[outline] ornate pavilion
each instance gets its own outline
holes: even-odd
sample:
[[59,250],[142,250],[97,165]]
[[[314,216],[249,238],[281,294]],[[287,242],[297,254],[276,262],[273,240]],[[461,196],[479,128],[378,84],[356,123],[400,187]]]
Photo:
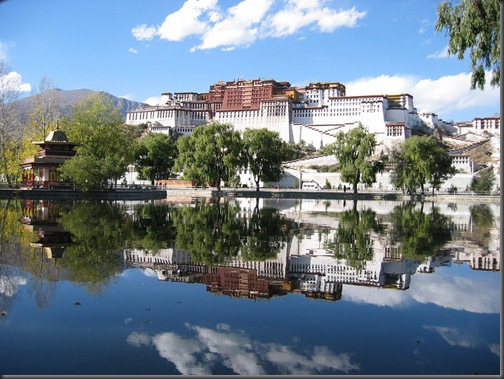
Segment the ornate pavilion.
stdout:
[[38,156],[25,158],[21,165],[23,172],[21,186],[24,188],[34,189],[38,188],[55,189],[68,189],[73,188],[73,183],[69,181],[65,181],[61,179],[58,169],[64,162],[75,155],[74,148],[78,145],[69,141],[65,132],[59,129],[58,124],[55,130],[51,131],[44,141],[32,142],[32,144],[41,146],[38,152]]

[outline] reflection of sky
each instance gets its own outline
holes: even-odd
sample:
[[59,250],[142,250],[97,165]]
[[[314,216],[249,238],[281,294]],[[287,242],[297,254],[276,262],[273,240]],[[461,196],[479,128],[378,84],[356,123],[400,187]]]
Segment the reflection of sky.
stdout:
[[414,303],[433,304],[450,309],[478,313],[494,314],[500,312],[500,284],[498,274],[484,273],[470,277],[457,275],[453,273],[455,267],[451,267],[449,272],[438,268],[435,274],[425,274],[417,273],[412,276],[410,288],[404,291],[392,289],[380,289],[348,285],[343,285],[343,300],[354,302],[393,307],[410,305]]
[[11,297],[18,291],[18,287],[22,285],[26,285],[27,279],[23,277],[19,276],[0,276],[0,294],[5,295],[3,296]]
[[168,332],[157,334],[152,337],[144,333],[131,333],[126,340],[130,345],[138,347],[154,345],[162,357],[169,361],[174,363],[180,373],[184,375],[211,375],[213,367],[221,365],[231,369],[235,374],[248,375],[261,375],[268,374],[263,366],[269,366],[282,375],[311,375],[329,371],[335,373],[345,373],[359,369],[357,365],[351,363],[350,355],[346,353],[338,354],[333,353],[326,346],[315,346],[311,349],[304,346],[301,353],[294,351],[291,347],[275,343],[265,343],[254,341],[242,331],[232,331],[228,324],[218,324],[215,329],[187,324],[187,328],[194,336],[185,337],[173,332]]
[[496,355],[500,357],[500,346],[497,344],[488,344],[480,337],[469,331],[451,327],[441,326],[427,325],[422,326],[424,329],[436,332],[451,346],[457,346],[467,348],[476,348],[482,345],[487,345],[491,352]]

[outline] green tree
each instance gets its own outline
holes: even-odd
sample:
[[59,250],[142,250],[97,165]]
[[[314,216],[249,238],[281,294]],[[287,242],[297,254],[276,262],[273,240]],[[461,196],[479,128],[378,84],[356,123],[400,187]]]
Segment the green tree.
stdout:
[[472,178],[470,185],[470,190],[477,193],[482,194],[487,194],[491,192],[493,188],[496,178],[492,168],[478,171]]
[[240,237],[243,242],[240,252],[243,259],[261,261],[268,259],[275,258],[279,252],[285,245],[289,238],[289,231],[295,228],[295,223],[291,220],[286,219],[276,208],[269,208],[267,207],[259,208],[257,201],[256,206],[247,221],[243,220],[244,230],[243,235]]
[[140,179],[150,180],[153,185],[154,181],[160,179],[167,179],[172,177],[175,160],[177,156],[177,150],[176,139],[170,135],[159,133],[149,133],[139,141],[135,155],[135,161]]
[[449,39],[448,54],[456,55],[458,59],[463,59],[468,49],[470,50],[471,68],[472,72],[471,83],[471,89],[479,88],[483,90],[486,83],[485,74],[485,69],[492,69],[491,86],[500,86],[500,0],[462,0],[455,6],[448,0],[443,0],[438,6],[438,18],[436,24],[436,31],[439,32],[445,29]]
[[432,193],[433,195],[435,190],[439,190],[442,184],[456,173],[456,169],[453,165],[453,160],[446,149],[439,145],[437,147],[433,147],[430,162],[431,162],[430,171],[430,176],[428,182],[432,187]]
[[242,141],[245,158],[248,166],[253,175],[253,179],[256,185],[256,190],[259,191],[259,185],[260,181],[266,182],[269,181],[274,182],[279,180],[283,173],[282,162],[285,156],[283,141],[277,132],[270,131],[266,128],[256,129],[251,129],[247,128],[244,132]]
[[330,154],[334,154],[339,164],[342,181],[350,183],[353,187],[353,192],[357,194],[357,185],[362,182],[369,186],[376,181],[376,174],[383,166],[377,162],[373,162],[370,158],[374,153],[376,145],[376,140],[374,134],[370,133],[361,123],[357,127],[346,133],[338,132],[336,142],[327,146],[324,150]]
[[156,204],[150,203],[148,204],[141,204],[135,208],[135,217],[133,221],[133,231],[132,240],[129,246],[138,249],[146,249],[152,252],[156,252],[164,248],[174,247],[176,233],[176,229],[173,220],[173,216],[174,210],[172,204]]
[[195,181],[199,183],[214,183],[219,191],[221,187],[221,181],[232,181],[236,175],[238,168],[243,166],[243,159],[241,156],[241,137],[239,132],[234,130],[232,125],[215,122],[208,125],[203,125],[196,128],[190,136],[184,136],[179,139],[178,146],[179,153],[175,162],[175,170],[183,173],[184,178]]
[[396,206],[390,215],[391,225],[389,236],[391,245],[399,248],[403,257],[418,261],[423,261],[426,257],[434,255],[451,239],[450,224],[450,219],[442,214],[437,207],[434,206],[430,214],[426,214],[422,208],[418,210],[415,203],[409,202],[400,206]]
[[83,190],[102,189],[108,187],[117,186],[117,181],[124,176],[128,165],[134,161],[135,140],[130,129],[124,127],[123,120],[118,108],[102,92],[90,96],[74,106],[73,113],[66,127],[69,140],[78,144],[75,157],[66,161],[60,169],[64,176],[72,178],[78,187]]
[[70,211],[62,212],[58,221],[64,228],[72,234],[73,245],[67,247],[62,265],[70,270],[70,277],[73,282],[79,283],[92,293],[100,293],[107,284],[113,280],[113,276],[121,272],[123,268],[122,253],[126,241],[131,239],[132,231],[132,222],[127,218],[119,205],[96,201],[81,201]]
[[354,201],[353,208],[338,215],[339,221],[338,229],[333,241],[327,242],[325,246],[333,251],[336,258],[341,259],[346,259],[349,265],[358,270],[363,270],[366,266],[366,261],[372,260],[374,255],[372,233],[382,234],[384,230],[384,225],[377,221],[376,213],[370,209],[359,211],[357,209],[357,201]]
[[487,204],[474,204],[476,205],[471,205],[469,209],[473,226],[466,231],[462,233],[463,237],[475,243],[489,253],[489,246],[492,236],[491,231],[494,226],[495,218],[491,209]]
[[391,152],[390,157],[390,161],[393,167],[393,172],[391,179],[392,184],[397,188],[406,189],[408,193],[413,194],[419,187],[424,193],[424,187],[426,183],[431,183],[433,194],[435,189],[439,189],[442,183],[456,173],[452,163],[452,159],[445,148],[439,144],[437,140],[431,136],[414,136],[405,140],[404,143],[394,148]]
[[243,221],[239,219],[240,206],[227,202],[221,203],[218,201],[211,204],[198,203],[193,207],[183,207],[179,211],[174,213],[173,217],[174,225],[176,229],[176,245],[179,249],[190,250],[192,261],[203,263],[209,266],[222,264],[238,255],[243,243],[241,236],[244,228]]
[[19,159],[23,144],[22,138],[23,134],[23,129],[19,122],[19,115],[15,103],[19,99],[20,93],[20,84],[16,75],[12,75],[9,67],[2,61],[0,61],[0,173],[7,182],[10,187],[14,185],[21,175],[21,169],[19,165]]
[[406,188],[404,178],[406,174],[407,167],[406,162],[402,159],[402,155],[403,145],[396,146],[391,149],[389,156],[389,160],[393,167],[390,177],[390,181],[393,186],[397,189],[401,189],[404,194]]

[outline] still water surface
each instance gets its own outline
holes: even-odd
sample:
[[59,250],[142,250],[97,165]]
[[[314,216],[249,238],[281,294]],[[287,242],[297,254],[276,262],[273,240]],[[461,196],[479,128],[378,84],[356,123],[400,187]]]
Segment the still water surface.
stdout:
[[116,202],[14,200],[1,202],[0,303],[0,373],[27,375],[176,375],[185,374],[208,375],[240,374],[251,375],[499,375],[500,367],[500,204],[410,203],[388,201],[280,200],[235,199],[212,202],[208,199],[179,199],[170,201]]

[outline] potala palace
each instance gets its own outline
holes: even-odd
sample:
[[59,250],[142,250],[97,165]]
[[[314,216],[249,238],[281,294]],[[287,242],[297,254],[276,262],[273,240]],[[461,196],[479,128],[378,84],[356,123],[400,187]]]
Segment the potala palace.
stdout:
[[[220,81],[210,86],[208,93],[183,92],[162,94],[162,105],[144,107],[127,114],[126,123],[132,125],[146,124],[150,132],[168,133],[173,130],[183,135],[191,134],[195,127],[213,122],[233,124],[235,130],[243,131],[247,128],[265,128],[278,132],[283,140],[294,144],[302,142],[317,149],[335,141],[338,132],[346,132],[361,123],[376,136],[378,153],[415,134],[432,134],[437,130],[445,142],[453,147],[454,164],[461,173],[473,174],[481,165],[471,160],[469,150],[489,140],[493,148],[490,160],[496,174],[500,175],[500,120],[498,116],[454,123],[441,120],[435,113],[419,113],[414,105],[413,96],[409,94],[346,96],[346,87],[338,82],[315,82],[303,87],[296,87],[287,82],[260,79],[246,80],[241,79],[227,82]],[[290,167],[296,166],[297,171],[303,163],[292,163]]]

